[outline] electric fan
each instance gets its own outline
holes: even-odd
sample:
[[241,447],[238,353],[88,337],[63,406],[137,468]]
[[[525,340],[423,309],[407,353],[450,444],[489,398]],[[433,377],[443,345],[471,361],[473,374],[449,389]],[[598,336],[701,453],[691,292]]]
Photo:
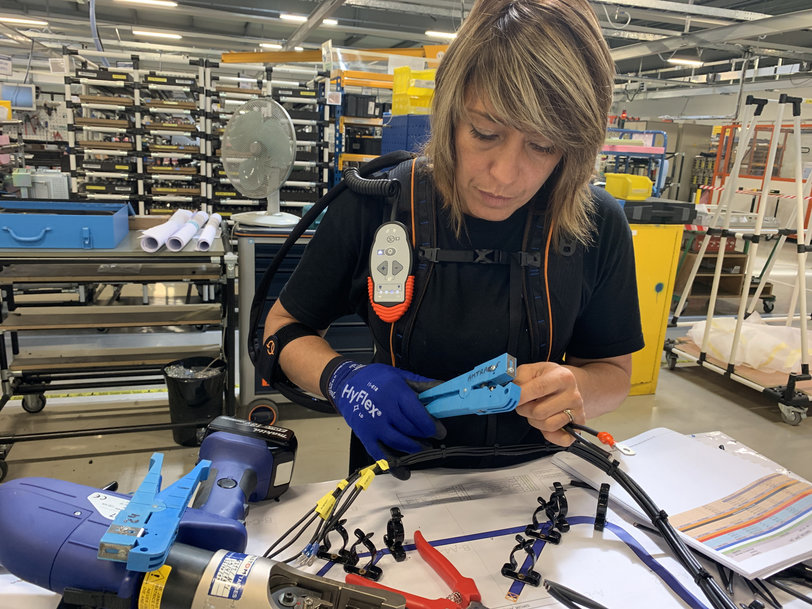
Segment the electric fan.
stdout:
[[227,123],[222,141],[221,158],[227,178],[241,194],[250,198],[267,198],[267,211],[256,211],[233,214],[231,218],[240,223],[258,226],[282,227],[295,225],[299,220],[298,216],[280,211],[279,188],[290,174],[295,159],[296,145],[295,132],[291,118],[282,106],[270,98],[261,98],[248,101],[237,109]]

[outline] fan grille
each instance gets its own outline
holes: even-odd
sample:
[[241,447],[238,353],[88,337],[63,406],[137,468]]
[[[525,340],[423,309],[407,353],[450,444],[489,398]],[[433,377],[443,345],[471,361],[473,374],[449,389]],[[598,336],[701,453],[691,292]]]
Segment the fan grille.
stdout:
[[229,120],[223,135],[221,155],[224,170],[229,180],[242,195],[251,198],[264,198],[278,189],[288,177],[292,169],[296,151],[295,129],[288,113],[279,103],[269,98],[260,98],[249,101],[238,108]]

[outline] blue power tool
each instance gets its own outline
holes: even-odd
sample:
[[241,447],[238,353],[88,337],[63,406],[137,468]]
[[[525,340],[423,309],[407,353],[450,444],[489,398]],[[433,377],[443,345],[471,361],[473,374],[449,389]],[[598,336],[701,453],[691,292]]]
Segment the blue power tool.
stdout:
[[[153,455],[146,479],[133,497],[68,482],[43,478],[17,479],[0,484],[0,564],[19,578],[63,595],[60,609],[287,609],[324,606],[336,609],[406,609],[402,596],[370,590],[299,572],[281,563],[243,553],[248,540],[244,522],[249,503],[278,498],[290,485],[297,443],[293,432],[284,428],[262,425],[228,417],[218,417],[208,426],[195,470],[161,491],[161,454]],[[199,485],[193,504],[187,509],[188,500]]]

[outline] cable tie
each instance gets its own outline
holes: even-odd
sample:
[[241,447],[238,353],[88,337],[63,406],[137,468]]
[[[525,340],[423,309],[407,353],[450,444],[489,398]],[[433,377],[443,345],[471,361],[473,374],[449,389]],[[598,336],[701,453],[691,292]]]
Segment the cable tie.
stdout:
[[712,575],[703,567],[701,567],[694,577],[694,580],[697,585],[701,585],[700,581],[704,580],[706,581],[712,579]]
[[659,524],[665,521],[667,521],[668,517],[668,515],[664,510],[660,510],[660,512],[653,518],[651,520],[654,525]]
[[608,469],[606,473],[611,477],[613,478],[617,471],[620,465],[620,462],[616,460],[612,460],[610,463],[610,467]]
[[381,459],[382,460],[378,460],[375,464],[380,470],[380,472],[385,472],[389,470],[390,468],[389,464],[387,460]]

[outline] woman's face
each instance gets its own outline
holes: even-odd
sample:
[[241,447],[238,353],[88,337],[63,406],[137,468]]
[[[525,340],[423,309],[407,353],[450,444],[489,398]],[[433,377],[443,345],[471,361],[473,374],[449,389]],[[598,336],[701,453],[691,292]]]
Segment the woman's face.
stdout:
[[539,136],[524,133],[495,121],[491,118],[494,114],[487,103],[473,95],[469,95],[466,104],[468,117],[460,120],[455,126],[455,138],[456,156],[455,179],[465,213],[488,221],[499,221],[507,219],[517,210],[528,202],[548,179],[563,155],[556,150],[553,142]]

